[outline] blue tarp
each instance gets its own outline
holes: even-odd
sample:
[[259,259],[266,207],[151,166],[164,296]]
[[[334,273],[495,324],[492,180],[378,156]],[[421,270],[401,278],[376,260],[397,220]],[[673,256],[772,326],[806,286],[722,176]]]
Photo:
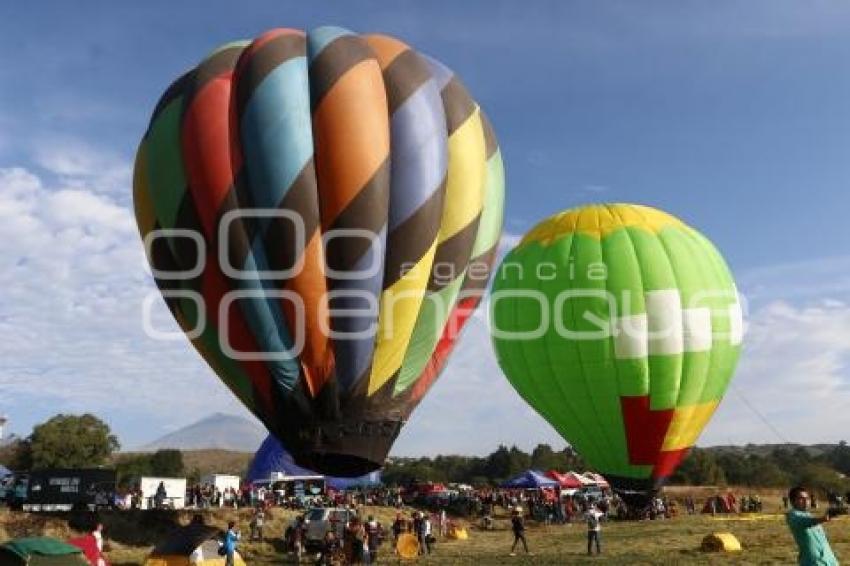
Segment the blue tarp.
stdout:
[[544,487],[554,487],[558,485],[558,482],[545,476],[542,472],[534,470],[529,470],[502,483],[499,487],[513,489],[532,489]]
[[[269,479],[272,473],[281,472],[288,476],[309,475],[324,475],[298,466],[292,457],[274,436],[269,435],[257,451],[249,468],[247,479],[250,482]],[[362,476],[353,478],[348,478],[325,476],[326,485],[337,490],[342,490],[350,488],[375,486],[381,484],[381,471],[379,470]]]

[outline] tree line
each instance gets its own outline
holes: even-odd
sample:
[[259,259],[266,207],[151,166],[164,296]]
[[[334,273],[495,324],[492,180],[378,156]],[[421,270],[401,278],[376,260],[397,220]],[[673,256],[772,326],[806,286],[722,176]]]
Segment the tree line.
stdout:
[[[844,494],[850,489],[850,446],[843,441],[836,445],[801,446],[796,445],[694,448],[671,479],[671,483],[682,485],[732,485],[756,487],[787,487],[794,484],[802,484],[814,489]],[[138,476],[188,477],[190,481],[198,482],[199,470],[185,470],[182,452],[175,450],[160,450],[153,453],[117,454],[120,444],[108,425],[93,415],[64,415],[60,414],[36,426],[28,437],[15,439],[0,448],[0,464],[14,470],[54,468],[78,468],[108,466],[116,468],[121,486]],[[547,444],[538,444],[529,454],[515,446],[500,446],[487,456],[440,455],[431,457],[389,459],[383,470],[383,481],[389,485],[403,485],[419,481],[469,484],[475,486],[493,486],[528,469],[584,472],[588,469],[579,455],[570,446],[558,451]]]
[[60,414],[36,426],[28,437],[13,439],[0,449],[0,463],[11,470],[22,471],[40,469],[63,469],[107,467],[116,469],[120,486],[125,487],[133,480],[142,476],[171,477],[184,477],[186,473],[182,453],[178,450],[159,450],[152,453],[116,454],[120,447],[120,443],[107,424],[91,414],[77,415],[66,415]]

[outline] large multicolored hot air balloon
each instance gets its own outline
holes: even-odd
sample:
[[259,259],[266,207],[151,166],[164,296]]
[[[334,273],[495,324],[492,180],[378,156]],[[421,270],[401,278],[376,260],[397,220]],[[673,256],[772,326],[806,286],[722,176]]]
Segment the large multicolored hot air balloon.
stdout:
[[477,305],[486,286],[502,224],[503,170],[495,135],[483,113],[451,70],[389,36],[354,34],[341,28],[323,27],[310,32],[276,28],[253,40],[223,45],[171,85],[160,98],[137,154],[134,177],[135,214],[158,286],[177,321],[218,376],[305,467],[333,475],[354,476],[379,468],[406,419],[440,372],[464,322]]
[[733,279],[721,255],[705,237],[672,216],[645,206],[615,204],[583,207],[563,212],[541,222],[508,254],[495,274],[491,298],[493,342],[501,367],[514,387],[587,461],[622,492],[647,493],[661,485],[681,462],[720,402],[738,360],[742,336],[742,315]]

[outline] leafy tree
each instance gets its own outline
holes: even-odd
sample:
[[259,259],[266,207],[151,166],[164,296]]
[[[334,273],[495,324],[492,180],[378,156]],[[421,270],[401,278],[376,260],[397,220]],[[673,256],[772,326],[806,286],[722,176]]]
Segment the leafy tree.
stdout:
[[547,471],[547,470],[560,468],[563,462],[561,455],[553,451],[550,445],[546,444],[539,444],[532,450],[530,467],[537,470]]
[[147,454],[130,454],[121,456],[116,460],[115,465],[118,476],[118,482],[120,487],[126,487],[130,486],[132,482],[143,476],[150,476],[154,475],[151,464],[151,457]]
[[32,466],[32,456],[30,443],[25,440],[17,438],[0,448],[0,464],[13,471],[22,470],[29,470]]
[[35,427],[28,441],[31,452],[32,469],[55,468],[69,468],[92,467],[103,465],[112,454],[120,448],[117,437],[111,433],[109,426],[92,414],[76,415],[66,415],[60,414]]
[[827,459],[832,467],[839,472],[846,475],[850,475],[850,448],[846,441],[842,441],[828,454]]
[[510,458],[510,467],[508,476],[513,476],[525,471],[531,467],[531,458],[532,457],[515,446],[512,446],[509,452]]
[[150,464],[153,475],[164,477],[183,477],[185,469],[182,452],[178,450],[168,449],[163,449],[155,452],[150,458]]
[[848,488],[848,482],[835,470],[823,464],[817,463],[808,463],[794,479],[794,483],[806,486],[811,490],[824,492],[845,493]]
[[484,466],[484,472],[487,477],[502,480],[508,478],[511,473],[511,454],[508,448],[501,444],[497,449],[486,458],[486,462]]
[[719,466],[716,458],[712,453],[695,447],[679,467],[672,478],[672,482],[696,485],[723,485],[727,482],[723,469]]

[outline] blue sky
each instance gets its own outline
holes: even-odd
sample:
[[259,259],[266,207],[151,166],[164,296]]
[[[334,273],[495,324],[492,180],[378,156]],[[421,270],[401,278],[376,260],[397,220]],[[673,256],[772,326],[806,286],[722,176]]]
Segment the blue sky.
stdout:
[[[160,92],[177,76],[222,42],[255,36],[272,27],[312,28],[326,24],[394,35],[454,68],[491,118],[502,146],[507,171],[506,242],[557,210],[592,201],[642,202],[674,213],[709,236],[724,253],[750,301],[750,332],[738,379],[702,441],[706,443],[777,441],[765,418],[791,441],[838,440],[850,421],[839,408],[850,402],[850,250],[846,218],[850,203],[850,4],[835,2],[751,1],[587,2],[253,2],[249,5],[219,2],[68,2],[6,3],[0,6],[0,51],[7,55],[0,69],[0,365],[0,407],[20,433],[57,411],[93,410],[105,416],[130,447],[217,410],[240,411],[184,342],[152,343],[140,332],[140,304],[150,287],[129,212],[131,158]],[[444,376],[414,416],[396,447],[400,454],[446,451],[487,452],[501,442],[532,446],[538,441],[560,442],[555,433],[524,406],[498,374],[482,323],[476,320]],[[490,396],[477,406],[463,405],[475,386],[489,388]],[[470,427],[488,431],[474,440],[459,439],[456,429]],[[793,399],[798,393],[817,400],[805,412]],[[463,416],[450,428],[443,417],[457,408]],[[515,415],[522,424],[507,429],[499,424]]]

